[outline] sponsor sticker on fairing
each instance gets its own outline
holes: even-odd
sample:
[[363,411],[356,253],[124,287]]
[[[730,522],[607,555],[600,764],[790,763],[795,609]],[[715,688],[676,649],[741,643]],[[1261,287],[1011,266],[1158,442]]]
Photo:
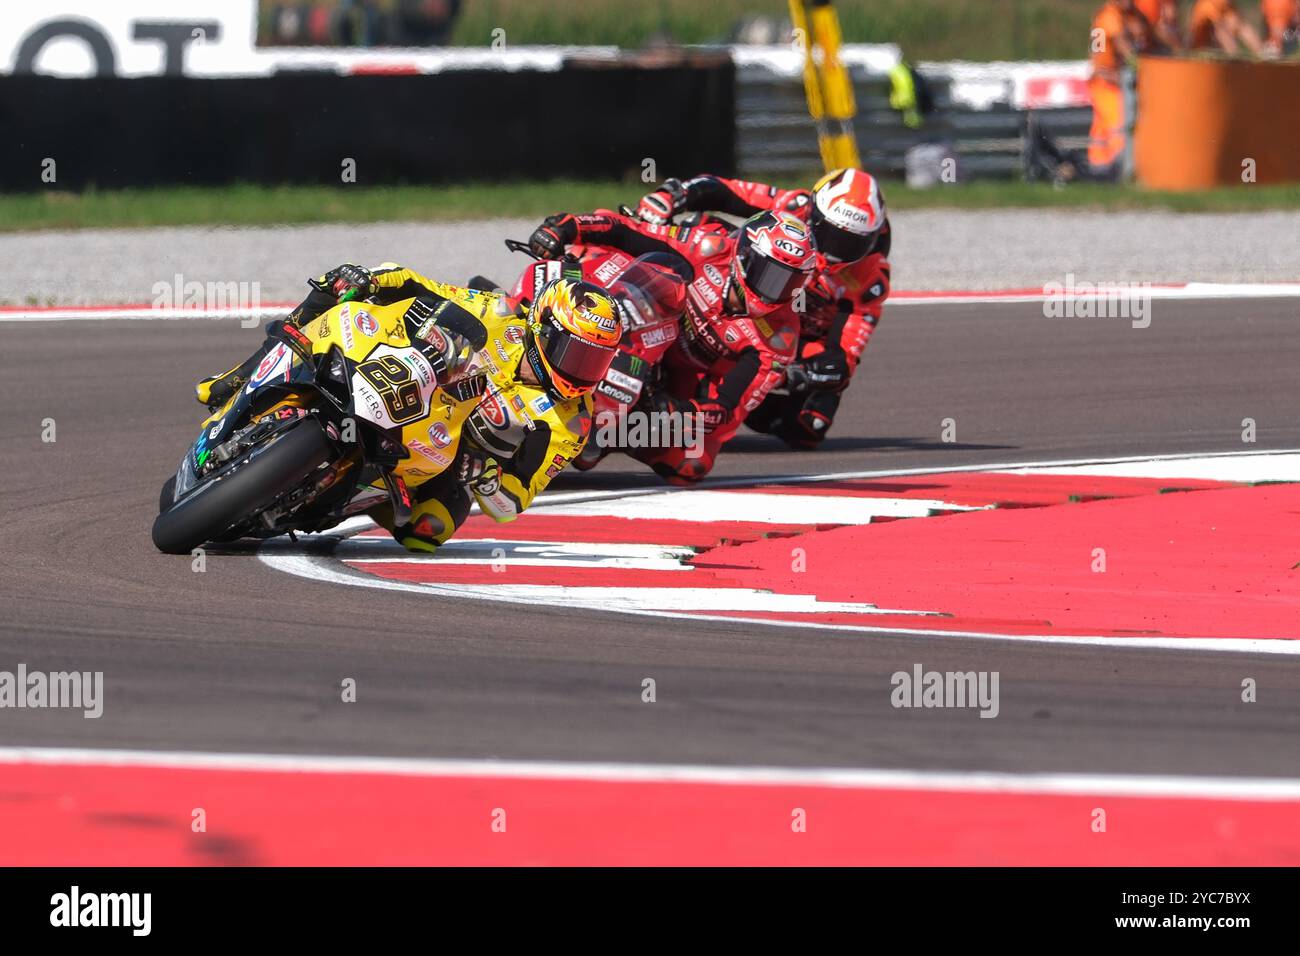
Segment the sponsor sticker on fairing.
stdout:
[[368,312],[359,310],[353,314],[352,318],[355,326],[358,331],[365,335],[373,337],[378,333],[379,329],[378,322]]
[[489,423],[498,428],[504,428],[508,421],[508,415],[504,404],[499,394],[494,391],[489,391],[484,396],[478,408]]
[[674,340],[678,333],[678,326],[674,324],[666,324],[640,332],[641,347],[645,349],[650,349]]
[[442,331],[437,328],[435,319],[431,318],[424,323],[416,332],[416,337],[427,343],[435,351],[445,356],[451,351],[448,341]]
[[702,276],[694,280],[691,287],[692,291],[705,303],[706,307],[716,307],[720,301],[720,297],[715,285]]
[[351,351],[354,344],[354,333],[350,318],[351,305],[345,304],[339,314],[340,335],[343,341],[345,351]]
[[630,405],[634,403],[636,395],[632,393],[621,389],[604,380],[597,385],[595,391],[611,399],[615,402],[622,405]]
[[593,274],[594,279],[602,285],[611,281],[633,260],[621,253],[615,253],[597,267]]
[[611,367],[606,374],[606,379],[611,383],[621,388],[626,390],[639,392],[643,384],[641,380],[633,376],[624,373]]
[[512,344],[518,344],[523,342],[525,335],[525,330],[523,326],[519,325],[512,325],[507,327],[504,333],[505,339]]
[[270,380],[282,376],[287,382],[291,369],[292,363],[291,352],[285,344],[279,343],[262,359],[250,380],[246,390],[250,393]]
[[429,425],[428,434],[431,442],[438,448],[446,448],[451,442],[450,430],[445,422],[437,421]]
[[703,270],[705,275],[712,284],[718,287],[722,287],[725,282],[725,278],[722,272],[713,265],[705,263]]
[[447,454],[430,447],[417,439],[413,439],[407,442],[408,447],[422,457],[440,466],[445,467],[451,463],[451,457]]
[[530,406],[537,415],[543,415],[553,407],[553,403],[548,395],[544,394],[531,400]]

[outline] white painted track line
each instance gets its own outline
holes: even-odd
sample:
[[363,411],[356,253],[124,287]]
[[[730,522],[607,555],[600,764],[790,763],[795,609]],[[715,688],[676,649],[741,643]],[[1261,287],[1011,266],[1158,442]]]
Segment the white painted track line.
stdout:
[[1105,794],[1118,796],[1267,801],[1300,801],[1300,779],[1083,773],[1024,773],[874,769],[739,767],[668,764],[330,756],[186,752],[115,749],[0,747],[0,763],[56,766],[135,767],[224,771],[315,773],[351,775],[378,774],[408,776],[574,780],[635,783],[680,783],[695,784],[1047,794]]

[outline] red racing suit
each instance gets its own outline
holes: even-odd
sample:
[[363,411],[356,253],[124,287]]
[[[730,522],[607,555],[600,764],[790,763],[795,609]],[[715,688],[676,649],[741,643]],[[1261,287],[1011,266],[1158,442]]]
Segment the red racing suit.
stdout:
[[688,285],[681,333],[662,361],[666,387],[645,399],[647,411],[670,411],[688,415],[705,408],[720,415],[713,426],[687,447],[628,449],[671,483],[694,483],[709,473],[719,451],[749,414],[761,406],[770,391],[784,380],[784,369],[796,357],[800,326],[796,315],[783,307],[763,317],[730,314],[723,304],[736,243],[729,226],[717,221],[698,226],[656,226],[603,209],[576,217],[578,243],[613,247],[635,256],[656,252],[672,253],[686,260],[694,274]]
[[[784,321],[793,317],[800,329],[798,358],[810,372],[804,389],[769,397],[761,412],[749,418],[750,427],[779,434],[790,444],[805,448],[819,443],[829,428],[838,404],[880,319],[890,291],[891,270],[888,259],[891,243],[891,228],[887,217],[875,250],[859,261],[842,264],[829,264],[817,271],[807,287],[802,311],[798,299],[781,310],[790,314],[776,317]],[[768,210],[787,211],[807,220],[811,209],[811,194],[803,190],[782,190],[774,186],[701,174],[682,183],[684,199],[675,204],[679,210],[719,212],[746,217]]]

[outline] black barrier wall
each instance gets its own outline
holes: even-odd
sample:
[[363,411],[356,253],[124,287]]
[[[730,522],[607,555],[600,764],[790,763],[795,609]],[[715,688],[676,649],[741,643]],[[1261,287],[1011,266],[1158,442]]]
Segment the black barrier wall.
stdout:
[[[245,182],[340,184],[344,159],[354,159],[358,185],[415,184],[470,180],[639,177],[646,159],[655,161],[657,177],[734,169],[734,69],[729,60],[715,65],[657,68],[567,66],[558,72],[459,71],[428,75],[362,76],[304,73],[242,79],[201,79],[180,77],[65,79],[34,76],[0,77],[0,124],[8,141],[0,156],[0,190],[9,191]],[[56,160],[56,184],[41,181],[46,158]]]

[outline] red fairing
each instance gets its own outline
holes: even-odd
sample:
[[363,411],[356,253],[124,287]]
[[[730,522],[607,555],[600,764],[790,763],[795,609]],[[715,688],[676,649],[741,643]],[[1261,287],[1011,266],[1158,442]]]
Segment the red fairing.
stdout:
[[[580,243],[605,242],[630,254],[669,250],[683,256],[692,266],[695,277],[688,287],[682,335],[663,359],[676,397],[687,400],[697,396],[701,379],[714,392],[725,384],[724,403],[730,405],[731,425],[738,425],[782,379],[779,366],[794,360],[798,343],[798,322],[792,313],[756,318],[726,315],[724,301],[736,241],[724,225],[712,222],[698,227],[656,226],[609,211],[577,216]],[[738,383],[728,376],[747,353],[757,353],[757,367],[750,380]],[[754,359],[746,358],[744,368],[754,366]]]

